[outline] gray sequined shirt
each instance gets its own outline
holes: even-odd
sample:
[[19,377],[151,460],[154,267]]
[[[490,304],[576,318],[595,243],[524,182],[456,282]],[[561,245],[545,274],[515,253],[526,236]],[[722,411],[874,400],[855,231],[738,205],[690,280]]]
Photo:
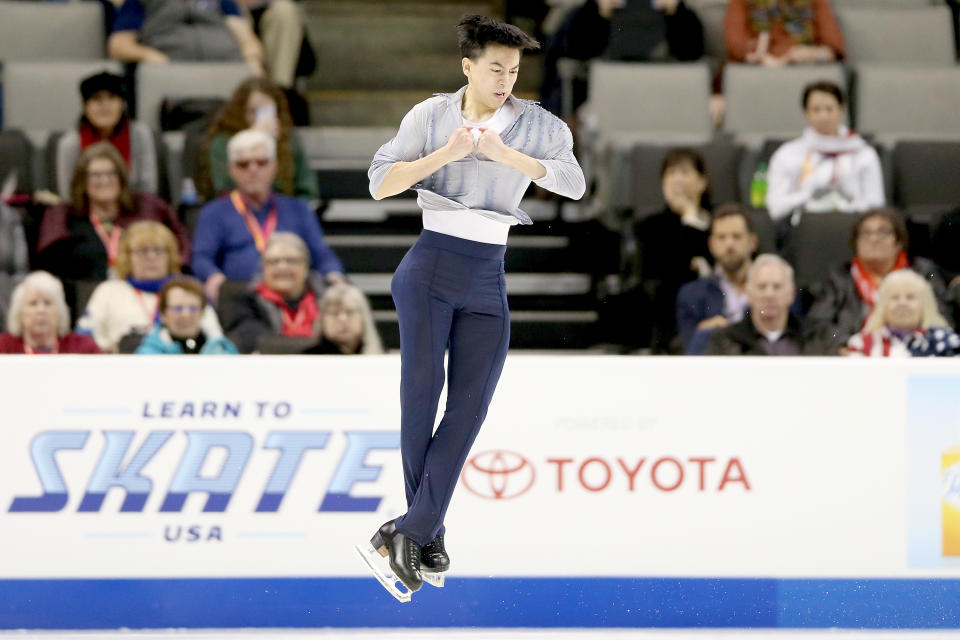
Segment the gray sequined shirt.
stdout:
[[[531,218],[517,207],[532,180],[523,173],[505,164],[493,161],[475,150],[462,159],[447,164],[412,187],[418,194],[418,203],[423,210],[444,211],[467,209],[492,211],[516,217],[521,224],[532,224]],[[573,199],[579,199],[585,191],[585,182],[582,170],[573,154],[572,136],[566,124],[534,102],[509,96],[517,114],[516,118],[500,135],[507,146],[538,160],[546,168],[546,176],[532,182],[543,188]],[[368,172],[371,194],[374,198],[393,163],[414,161],[431,153],[444,146],[453,132],[463,125],[461,108],[464,87],[454,94],[438,94],[414,106],[403,119],[396,136],[382,146],[375,155]]]

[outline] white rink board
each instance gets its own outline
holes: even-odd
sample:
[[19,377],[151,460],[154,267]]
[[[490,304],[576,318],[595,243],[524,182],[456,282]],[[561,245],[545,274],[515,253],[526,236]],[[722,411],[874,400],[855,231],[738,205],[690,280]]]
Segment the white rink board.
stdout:
[[[946,393],[939,413],[941,441],[919,442],[907,419],[911,377],[929,376],[960,391],[960,367],[951,362],[879,362],[832,359],[687,359],[511,355],[447,518],[448,543],[460,576],[543,576],[958,577],[960,565],[939,556],[939,496],[923,487],[936,486],[941,451],[960,442],[960,393]],[[12,357],[0,359],[0,377],[8,391],[0,410],[6,445],[0,451],[0,545],[9,551],[0,567],[1,578],[364,576],[350,548],[405,508],[399,452],[399,359],[395,356],[352,358],[240,357],[180,358],[59,356],[55,358]],[[142,510],[121,512],[125,492],[112,488],[97,511],[78,511],[104,449],[106,431],[133,431],[124,465],[152,433],[173,432],[141,471],[152,486]],[[203,512],[208,494],[192,492],[178,510],[161,511],[179,472],[183,477],[189,430],[250,445],[248,460],[241,466],[243,450],[213,446],[201,465],[200,478],[239,477],[223,511]],[[30,500],[44,493],[31,454],[53,432],[74,444],[52,456],[68,493],[64,507],[48,511],[10,511],[15,498]],[[280,458],[276,436],[308,438],[316,448],[304,449],[276,512],[255,511]],[[345,486],[352,498],[382,498],[374,511],[318,510],[325,499]],[[196,415],[210,402],[217,417],[177,417],[190,403]],[[239,415],[224,415],[228,403]]]

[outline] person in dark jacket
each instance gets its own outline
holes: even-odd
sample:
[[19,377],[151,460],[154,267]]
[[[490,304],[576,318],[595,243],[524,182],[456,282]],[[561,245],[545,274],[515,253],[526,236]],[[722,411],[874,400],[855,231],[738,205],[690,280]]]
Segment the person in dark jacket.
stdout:
[[817,342],[806,338],[799,322],[790,309],[796,294],[792,268],[785,260],[773,254],[761,254],[754,262],[748,271],[746,289],[749,302],[749,313],[739,322],[714,331],[710,336],[705,355],[764,355],[778,356],[823,355],[823,350]]
[[814,301],[806,317],[807,328],[816,334],[819,340],[829,341],[836,352],[844,346],[849,338],[860,331],[874,306],[879,285],[887,274],[900,269],[908,268],[922,275],[932,286],[941,314],[954,326],[952,293],[948,291],[938,269],[931,261],[918,257],[910,260],[907,253],[908,241],[907,229],[901,216],[890,208],[881,208],[866,212],[859,217],[852,230],[851,245],[855,253],[853,261],[835,267],[824,281],[812,289]]
[[[612,19],[616,11],[625,9],[628,2],[636,2],[637,8],[630,7],[631,12],[638,10],[651,14],[644,17],[644,32],[636,35],[636,40],[651,40],[667,45],[653,48],[651,59],[671,59],[681,61],[693,61],[702,57],[704,50],[703,27],[697,15],[680,0],[606,0],[588,0],[567,14],[545,50],[544,70],[541,88],[541,104],[555,115],[561,115],[563,83],[558,70],[558,60],[566,58],[585,62],[607,54],[616,60],[623,57],[615,51],[608,52],[611,37]],[[587,100],[587,82],[581,79],[573,83],[572,108],[576,109]]]
[[267,242],[262,258],[263,277],[251,290],[236,300],[234,310],[229,314],[231,324],[225,328],[227,335],[237,346],[241,353],[250,353],[256,350],[259,339],[266,335],[279,335],[293,337],[318,339],[321,331],[321,321],[319,303],[325,287],[319,276],[311,277],[309,249],[299,236],[291,232],[275,232]]
[[709,276],[692,281],[682,286],[677,296],[677,319],[678,335],[686,353],[690,355],[702,354],[710,331],[741,321],[749,307],[745,290],[746,274],[752,263],[752,255],[756,251],[758,240],[746,210],[740,204],[730,203],[717,208],[712,217],[708,241],[708,247],[716,265]]
[[[707,239],[710,220],[707,170],[702,156],[693,149],[672,149],[666,156],[661,167],[661,184],[666,205],[662,211],[639,219],[630,226],[627,237],[633,241],[635,249],[625,248],[627,286],[638,307],[630,314],[636,320],[636,333],[645,333],[644,321],[649,323],[649,345],[653,353],[680,352],[679,340],[675,342],[677,294],[681,286],[699,277],[707,277],[711,272]],[[638,337],[638,342],[643,343],[644,337]]]

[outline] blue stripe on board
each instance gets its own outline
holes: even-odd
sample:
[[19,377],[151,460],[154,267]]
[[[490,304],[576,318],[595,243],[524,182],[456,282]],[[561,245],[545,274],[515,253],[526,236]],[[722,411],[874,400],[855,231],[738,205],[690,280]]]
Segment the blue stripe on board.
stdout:
[[248,578],[224,579],[0,580],[0,629],[42,629],[318,627],[722,627],[960,628],[960,580],[813,580],[666,578],[453,578],[440,590],[425,585],[410,604],[400,605],[371,578]]

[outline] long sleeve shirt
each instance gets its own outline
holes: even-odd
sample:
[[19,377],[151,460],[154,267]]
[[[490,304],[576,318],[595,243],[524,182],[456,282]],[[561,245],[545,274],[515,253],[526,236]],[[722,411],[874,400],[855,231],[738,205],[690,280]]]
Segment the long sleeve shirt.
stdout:
[[[229,280],[251,280],[260,270],[260,253],[243,217],[234,207],[229,197],[225,196],[207,204],[201,211],[194,236],[194,248],[191,266],[195,275],[204,281],[213,273],[223,273]],[[277,231],[288,231],[298,234],[308,246],[311,256],[311,268],[323,274],[334,272],[344,273],[344,267],[334,252],[324,241],[324,235],[316,215],[301,199],[274,194],[263,208],[251,212],[262,227],[274,202],[277,209]]]
[[[411,188],[418,192],[418,203],[424,211],[485,210],[516,217],[521,224],[533,224],[528,215],[519,209],[519,204],[531,181],[524,173],[507,165],[493,161],[476,150],[462,159],[447,164]],[[582,170],[573,154],[572,135],[563,121],[533,102],[509,96],[518,116],[502,133],[501,138],[505,145],[538,160],[546,170],[546,176],[532,182],[543,188],[573,199],[579,199],[585,191],[585,182]],[[412,162],[443,147],[455,130],[463,125],[461,109],[464,87],[454,94],[438,94],[414,106],[402,121],[397,135],[382,146],[375,155],[368,173],[371,195],[375,197],[391,167],[397,162]]]

